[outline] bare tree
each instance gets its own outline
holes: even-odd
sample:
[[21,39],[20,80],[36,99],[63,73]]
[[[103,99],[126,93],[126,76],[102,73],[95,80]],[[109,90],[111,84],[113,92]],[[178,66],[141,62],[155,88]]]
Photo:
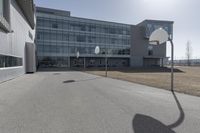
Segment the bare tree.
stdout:
[[190,66],[191,64],[192,52],[191,41],[187,41],[186,46],[186,53],[187,65]]

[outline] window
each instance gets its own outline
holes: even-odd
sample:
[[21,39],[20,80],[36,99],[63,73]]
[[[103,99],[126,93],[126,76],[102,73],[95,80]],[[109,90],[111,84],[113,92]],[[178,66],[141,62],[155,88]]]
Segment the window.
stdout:
[[29,37],[32,41],[33,40],[33,36],[31,32],[29,30],[28,35],[29,33]]
[[22,66],[23,62],[22,64],[22,58],[12,56],[0,55],[0,68],[9,67],[11,67]]
[[77,38],[77,42],[86,42],[86,37],[82,35],[78,35]]
[[54,23],[52,24],[52,28],[58,28],[58,24]]
[[87,28],[83,25],[80,25],[81,29],[81,31],[85,31],[86,29]]
[[148,50],[148,54],[149,56],[153,56],[153,50]]
[[37,39],[39,40],[42,39],[41,34],[39,32],[37,35]]

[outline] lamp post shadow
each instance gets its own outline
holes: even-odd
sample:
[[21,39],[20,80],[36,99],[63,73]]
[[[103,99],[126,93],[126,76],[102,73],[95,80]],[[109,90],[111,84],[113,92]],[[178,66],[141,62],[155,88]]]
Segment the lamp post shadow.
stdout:
[[182,124],[181,123],[184,121],[185,115],[185,114],[177,97],[174,91],[172,91],[172,93],[178,108],[180,113],[179,116],[178,120],[173,123],[169,125],[166,125],[161,122],[160,121],[155,119],[152,117],[146,115],[140,114],[136,114],[132,122],[133,129],[134,133],[174,133],[176,132],[172,129],[178,126]]

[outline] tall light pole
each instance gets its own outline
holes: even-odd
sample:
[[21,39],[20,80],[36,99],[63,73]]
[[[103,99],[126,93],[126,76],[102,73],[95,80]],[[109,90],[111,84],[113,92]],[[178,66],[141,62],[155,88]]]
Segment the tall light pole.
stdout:
[[172,39],[169,35],[163,28],[160,28],[156,30],[150,35],[149,42],[150,44],[155,45],[159,45],[167,42],[168,40],[171,44],[171,90],[173,93],[174,89],[174,45]]

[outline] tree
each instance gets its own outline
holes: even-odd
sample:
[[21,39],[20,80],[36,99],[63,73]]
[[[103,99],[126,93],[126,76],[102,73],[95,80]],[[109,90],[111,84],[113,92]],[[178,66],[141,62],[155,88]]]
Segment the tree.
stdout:
[[192,52],[191,41],[187,41],[186,46],[186,53],[187,65],[190,66],[191,64]]

